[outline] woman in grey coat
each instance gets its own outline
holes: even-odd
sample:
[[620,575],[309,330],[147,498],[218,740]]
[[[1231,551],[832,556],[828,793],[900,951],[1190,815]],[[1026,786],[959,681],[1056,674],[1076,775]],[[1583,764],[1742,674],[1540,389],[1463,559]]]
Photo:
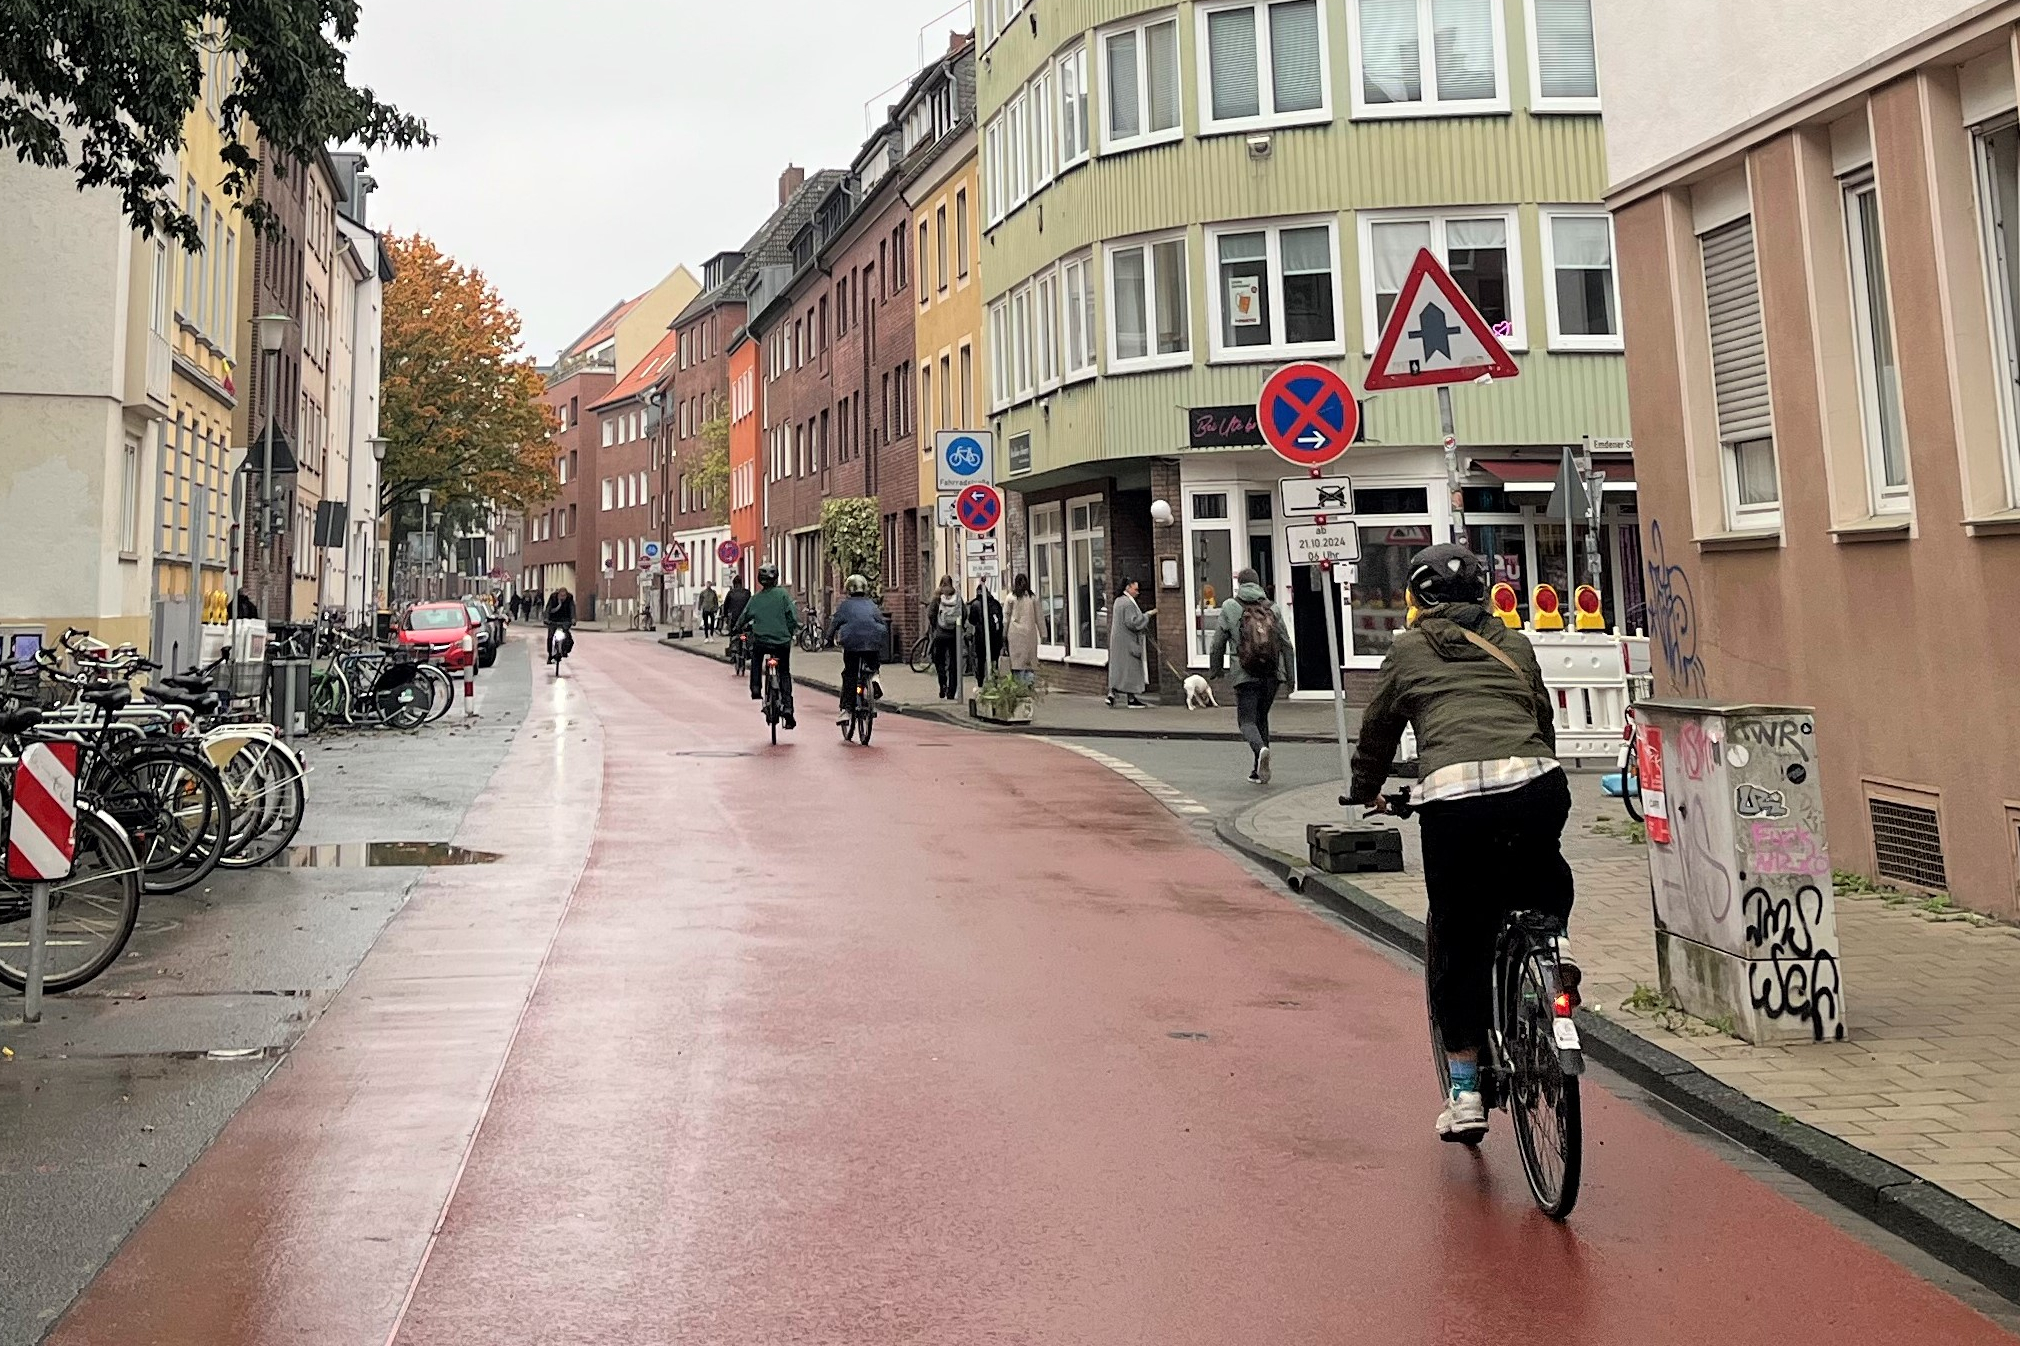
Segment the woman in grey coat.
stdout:
[[1146,632],[1156,611],[1143,612],[1138,603],[1139,586],[1136,581],[1125,578],[1120,585],[1112,611],[1109,639],[1108,705],[1114,708],[1118,696],[1126,696],[1128,708],[1142,708],[1145,703],[1138,699],[1147,686]]

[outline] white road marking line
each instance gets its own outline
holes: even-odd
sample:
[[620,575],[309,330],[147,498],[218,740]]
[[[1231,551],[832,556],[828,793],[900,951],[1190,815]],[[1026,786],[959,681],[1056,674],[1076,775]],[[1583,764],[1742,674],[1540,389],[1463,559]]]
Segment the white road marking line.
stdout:
[[1176,815],[1184,818],[1211,817],[1212,810],[1134,765],[1098,750],[1081,745],[1054,739],[1056,745],[1100,764],[1139,787]]

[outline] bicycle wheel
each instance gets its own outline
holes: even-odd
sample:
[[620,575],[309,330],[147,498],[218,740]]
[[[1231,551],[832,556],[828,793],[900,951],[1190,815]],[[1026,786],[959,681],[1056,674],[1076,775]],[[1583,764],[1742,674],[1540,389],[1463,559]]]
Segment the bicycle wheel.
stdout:
[[243,745],[219,771],[232,795],[232,805],[235,817],[243,810],[255,819],[242,841],[219,862],[226,869],[248,869],[266,863],[288,846],[300,829],[305,815],[305,787],[303,765],[282,744],[258,738]]
[[107,811],[132,839],[142,868],[141,886],[148,895],[181,892],[206,878],[224,855],[232,831],[226,786],[211,763],[177,746],[149,744],[135,748],[109,763],[104,774],[94,782],[93,804]]
[[1509,998],[1505,1039],[1510,1068],[1509,1108],[1514,1121],[1518,1149],[1532,1195],[1543,1212],[1552,1219],[1566,1219],[1577,1199],[1582,1172],[1582,1118],[1578,1080],[1563,1073],[1554,1041],[1548,977],[1537,951],[1526,948]]
[[931,633],[920,637],[913,645],[909,653],[909,663],[913,672],[923,674],[934,671]]
[[[870,745],[876,712],[872,707],[867,709],[859,708],[856,713],[858,724],[858,742],[863,746]],[[859,707],[863,704],[859,700]]]
[[328,670],[312,681],[310,703],[306,715],[306,726],[309,733],[319,733],[340,717],[343,693],[341,675],[332,670]]
[[430,698],[430,707],[424,722],[431,723],[444,717],[454,705],[457,693],[454,680],[441,668],[433,664],[417,665],[417,681],[423,684]]
[[[87,984],[116,961],[135,927],[142,891],[140,864],[125,834],[110,817],[94,809],[79,810],[72,877],[51,886],[43,989],[54,994]],[[0,982],[19,991],[26,986],[31,912],[29,890],[0,879]]]
[[374,711],[382,727],[411,731],[426,722],[432,708],[432,695],[429,685],[419,677],[411,674],[404,676],[399,668],[389,670],[375,685],[371,697]]

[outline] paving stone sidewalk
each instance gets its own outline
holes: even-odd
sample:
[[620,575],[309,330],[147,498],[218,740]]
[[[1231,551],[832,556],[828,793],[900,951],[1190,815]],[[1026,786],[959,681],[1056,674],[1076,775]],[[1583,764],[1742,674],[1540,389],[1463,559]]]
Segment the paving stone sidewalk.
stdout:
[[[1759,1102],[1890,1161],[2011,1224],[2020,1225],[2020,927],[1983,923],[1956,912],[1924,912],[1918,904],[1871,894],[1840,894],[1837,909],[1849,1037],[1842,1043],[1757,1048],[1673,1012],[1636,1013],[1623,1002],[1657,982],[1645,848],[1623,838],[1629,827],[1619,805],[1600,796],[1596,776],[1573,775],[1575,807],[1565,846],[1579,881],[1572,931],[1589,1006]],[[1307,822],[1341,820],[1336,787],[1322,786],[1276,795],[1242,813],[1235,827],[1251,841],[1302,860]],[[1406,873],[1348,876],[1348,882],[1418,920],[1427,910],[1415,826],[1405,825]]]

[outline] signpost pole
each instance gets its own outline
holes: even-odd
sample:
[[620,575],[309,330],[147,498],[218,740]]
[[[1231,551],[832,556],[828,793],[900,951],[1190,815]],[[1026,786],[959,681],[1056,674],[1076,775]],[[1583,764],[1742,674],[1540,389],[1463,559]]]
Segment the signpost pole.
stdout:
[[1441,423],[1451,514],[1451,543],[1471,547],[1465,518],[1463,485],[1459,462],[1455,423],[1450,387],[1446,384],[1439,384],[1436,389]]
[[38,882],[31,885],[31,911],[29,953],[25,991],[24,1022],[39,1023],[46,967],[49,907],[49,883]]
[[980,633],[982,648],[982,664],[977,673],[978,693],[985,685],[994,668],[994,653],[992,648],[988,606],[989,601],[987,576],[978,576],[977,589],[981,618]]
[[1336,568],[1330,560],[1321,565],[1321,584],[1328,590],[1324,595],[1328,649],[1328,662],[1331,674],[1343,789],[1351,783],[1351,753],[1347,726],[1346,703],[1342,674],[1343,650],[1340,637],[1340,619],[1337,611],[1339,596],[1326,581],[1334,577]]
[[1604,473],[1593,471],[1593,454],[1590,436],[1585,439],[1581,470],[1586,479],[1588,498],[1588,530],[1586,554],[1590,584],[1603,594],[1602,578],[1601,539],[1603,496],[1606,478]]

